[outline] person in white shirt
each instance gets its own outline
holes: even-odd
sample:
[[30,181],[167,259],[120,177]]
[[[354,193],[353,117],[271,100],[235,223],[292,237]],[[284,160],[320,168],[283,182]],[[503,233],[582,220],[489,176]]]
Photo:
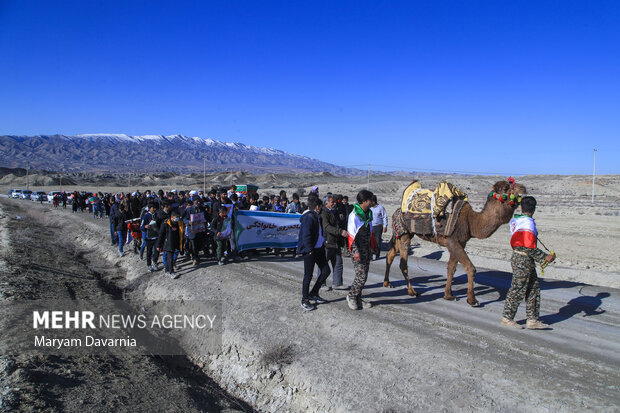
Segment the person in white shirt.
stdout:
[[372,236],[375,237],[376,242],[376,246],[374,250],[373,249],[373,254],[376,255],[376,259],[379,259],[380,255],[382,239],[382,234],[387,232],[388,224],[388,220],[386,211],[384,207],[380,204],[378,204],[376,195],[372,195],[371,207],[373,219],[372,222],[373,231]]

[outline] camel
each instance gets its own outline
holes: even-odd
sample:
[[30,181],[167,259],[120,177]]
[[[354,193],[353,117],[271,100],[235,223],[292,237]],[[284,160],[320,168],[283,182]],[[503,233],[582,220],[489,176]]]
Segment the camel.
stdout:
[[[452,282],[458,261],[463,265],[468,277],[467,303],[474,307],[478,305],[474,291],[474,278],[476,269],[465,251],[466,244],[472,237],[483,239],[490,237],[500,226],[509,222],[515,210],[519,204],[519,194],[526,194],[526,188],[522,185],[504,181],[498,181],[494,185],[481,212],[474,211],[468,201],[463,205],[453,233],[448,237],[407,233],[398,238],[393,234],[389,244],[390,248],[386,258],[386,268],[383,286],[393,288],[389,280],[390,267],[398,252],[400,256],[400,269],[407,283],[408,296],[419,296],[412,286],[409,278],[407,261],[410,244],[413,236],[417,235],[421,238],[438,244],[448,249],[450,255],[447,265],[447,279],[443,298],[447,300],[455,300],[452,291]],[[511,196],[515,194],[513,202]]]

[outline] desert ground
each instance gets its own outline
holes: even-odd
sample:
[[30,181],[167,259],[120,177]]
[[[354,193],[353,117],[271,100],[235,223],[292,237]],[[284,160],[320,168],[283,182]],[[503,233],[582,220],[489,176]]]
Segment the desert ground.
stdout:
[[[33,202],[1,199],[3,246],[3,306],[22,290],[63,276],[59,271],[33,272],[24,256],[39,244],[31,240],[48,235],[64,241],[57,246],[64,254],[42,254],[48,268],[64,267],[72,256],[79,256],[77,272],[88,272],[93,277],[78,288],[85,294],[101,294],[101,285],[144,299],[220,299],[224,304],[224,333],[221,353],[185,360],[197,370],[189,381],[162,373],[170,367],[147,360],[119,360],[120,369],[139,370],[134,363],[144,363],[143,374],[174,380],[177,405],[170,405],[171,411],[188,409],[221,410],[298,411],[617,411],[620,399],[620,176],[597,176],[594,204],[591,199],[591,176],[525,176],[517,178],[540,203],[535,216],[542,241],[558,255],[557,262],[548,267],[541,282],[542,293],[541,318],[553,328],[545,331],[514,330],[501,327],[499,321],[510,279],[508,229],[505,225],[487,240],[472,239],[466,249],[477,268],[476,293],[482,306],[474,308],[465,303],[466,277],[460,265],[455,276],[456,302],[442,300],[447,250],[422,240],[413,249],[408,265],[414,286],[422,295],[409,298],[396,265],[392,269],[393,289],[382,288],[385,259],[372,262],[364,297],[375,304],[374,308],[356,312],[348,310],[341,290],[322,293],[330,302],[306,314],[299,307],[303,262],[295,259],[260,255],[221,267],[207,261],[196,269],[181,259],[180,278],[173,281],[160,273],[147,274],[145,264],[132,255],[120,258],[109,244],[107,221]],[[1,369],[3,403],[9,406],[76,410],[77,404],[68,401],[70,391],[97,389],[92,398],[81,398],[83,404],[93,409],[106,399],[108,408],[121,409],[141,403],[140,398],[113,398],[120,388],[145,379],[139,376],[113,380],[110,389],[102,390],[101,382],[84,380],[76,387],[72,372],[84,370],[84,377],[102,361],[3,358]],[[261,194],[308,192],[312,185],[319,185],[321,195],[330,192],[353,196],[361,189],[371,189],[391,215],[411,177],[387,175],[340,177],[327,174],[289,175],[210,174],[205,185],[257,183]],[[134,176],[131,185],[112,178],[98,182],[93,176],[76,177],[61,189],[112,192],[165,188],[202,189],[204,177],[200,174],[180,176]],[[447,179],[468,194],[474,210],[480,210],[493,183],[507,177],[426,175],[417,177],[424,187],[433,188],[440,180]],[[21,176],[1,179],[2,192],[26,185]],[[59,182],[38,182],[30,176],[32,190],[60,190]],[[345,284],[353,279],[352,263],[345,258]],[[211,379],[222,389],[194,387]],[[62,280],[53,288],[66,295],[67,282]],[[173,386],[165,381],[154,383],[155,390]],[[43,406],[36,405],[37,392],[43,392]],[[523,321],[525,311],[523,303],[516,318]],[[57,379],[50,384],[41,384],[52,374]],[[106,373],[118,378],[118,369]]]

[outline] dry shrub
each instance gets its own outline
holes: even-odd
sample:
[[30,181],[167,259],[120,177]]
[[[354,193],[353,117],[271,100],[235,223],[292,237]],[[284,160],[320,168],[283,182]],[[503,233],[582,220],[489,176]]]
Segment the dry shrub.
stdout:
[[294,356],[295,352],[292,344],[287,346],[274,346],[270,348],[261,355],[260,360],[260,364],[264,366],[274,365],[272,364],[286,365],[291,364],[294,360]]

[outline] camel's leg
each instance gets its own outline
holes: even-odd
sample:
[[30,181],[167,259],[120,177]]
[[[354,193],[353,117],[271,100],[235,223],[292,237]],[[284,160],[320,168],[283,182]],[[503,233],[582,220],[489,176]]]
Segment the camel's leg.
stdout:
[[452,291],[452,286],[453,276],[456,270],[457,265],[458,261],[455,255],[454,256],[451,252],[447,266],[447,278],[445,290],[444,299],[449,300],[455,300]]
[[447,268],[447,279],[444,299],[454,299],[452,293],[452,281],[456,268],[457,262],[460,262],[463,266],[468,276],[468,284],[467,303],[473,306],[477,306],[478,302],[475,297],[474,288],[474,281],[476,269],[466,253],[463,245],[455,241],[450,240],[446,245],[449,251],[450,255]]
[[406,280],[408,293],[409,296],[413,296],[415,297],[419,295],[413,288],[410,281],[408,274],[408,254],[411,241],[411,237],[407,238],[409,239],[403,241],[399,243],[400,251],[400,268],[404,278]]
[[385,275],[384,279],[383,286],[384,287],[394,288],[392,284],[389,282],[389,276],[390,268],[396,256],[398,247],[400,243],[400,239],[398,239],[393,235],[390,241],[390,248],[387,254],[386,259],[386,266]]
[[[463,265],[468,277],[468,286],[467,301],[469,305],[476,306],[479,304],[475,297],[474,288],[474,281],[476,269],[464,249],[464,246],[456,242],[447,244],[450,254],[450,258],[448,268],[448,272],[449,284],[446,285],[446,296],[451,295],[451,283],[454,272],[450,270],[450,263],[453,257]],[[453,264],[455,268],[457,264]]]
[[466,272],[468,276],[468,291],[467,296],[468,294],[467,302],[472,306],[478,306],[479,304],[475,297],[474,286],[474,282],[476,271],[476,269],[466,253],[465,253],[463,249],[464,256],[461,262],[464,267]]

